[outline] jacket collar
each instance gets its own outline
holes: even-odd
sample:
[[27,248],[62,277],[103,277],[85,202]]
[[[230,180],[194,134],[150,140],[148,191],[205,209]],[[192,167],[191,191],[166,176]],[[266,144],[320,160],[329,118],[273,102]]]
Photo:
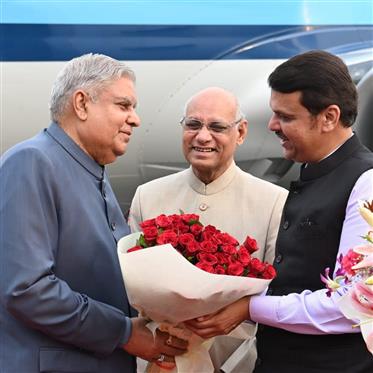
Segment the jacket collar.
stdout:
[[307,181],[312,180],[325,175],[329,173],[337,167],[354,153],[358,148],[363,147],[355,133],[354,136],[351,137],[334,152],[326,158],[319,162],[315,163],[304,164],[301,166],[300,177],[300,181]]
[[232,181],[237,173],[237,167],[234,160],[227,170],[220,176],[209,184],[205,184],[199,179],[197,177],[194,173],[191,166],[187,171],[187,176],[189,184],[193,190],[200,194],[207,195],[211,195],[219,192],[226,188]]
[[98,179],[102,181],[104,174],[104,166],[99,165],[98,163],[80,148],[66,133],[58,124],[52,123],[47,130],[46,128],[45,132],[65,150],[69,155],[85,169]]

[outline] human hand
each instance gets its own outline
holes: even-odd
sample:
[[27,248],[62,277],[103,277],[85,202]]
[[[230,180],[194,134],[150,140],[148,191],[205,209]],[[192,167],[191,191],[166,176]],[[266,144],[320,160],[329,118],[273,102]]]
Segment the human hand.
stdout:
[[184,322],[187,328],[188,328],[198,335],[203,338],[210,338],[219,335],[224,335],[228,334],[242,322],[249,319],[249,307],[250,297],[249,296],[241,298],[237,301],[214,313]]
[[[138,318],[131,318],[132,326],[132,330],[130,338],[126,344],[122,346],[124,350],[131,354],[152,362],[167,363],[174,363],[174,356],[177,356],[187,352],[188,342],[186,341],[170,335],[157,329],[154,337],[152,333],[146,326],[148,322],[145,318],[138,317]],[[171,364],[170,368],[174,367]]]

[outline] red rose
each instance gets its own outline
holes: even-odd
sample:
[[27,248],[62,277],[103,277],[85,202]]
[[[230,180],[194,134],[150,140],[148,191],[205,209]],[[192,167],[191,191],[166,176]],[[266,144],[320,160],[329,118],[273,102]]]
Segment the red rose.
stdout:
[[276,275],[276,271],[272,265],[268,264],[267,265],[263,273],[262,274],[262,278],[265,279],[273,279]]
[[175,249],[178,243],[178,237],[176,233],[174,231],[170,230],[166,230],[160,234],[157,238],[156,240],[157,244],[161,245],[164,244],[171,244]]
[[220,233],[217,235],[217,239],[219,243],[219,244],[226,245],[231,245],[236,246],[239,244],[237,240],[233,237],[227,233]]
[[180,234],[187,233],[189,230],[189,226],[180,221],[176,223],[172,223],[172,228],[176,233]]
[[220,232],[217,228],[211,225],[207,225],[204,230],[206,232],[210,232],[216,234]]
[[205,262],[209,264],[209,265],[213,265],[217,264],[218,261],[216,256],[210,253],[199,252],[201,253],[197,254],[197,257],[200,262]]
[[166,229],[170,227],[172,222],[170,218],[163,214],[160,215],[155,218],[156,225],[158,226],[158,227]]
[[210,273],[214,273],[214,269],[213,266],[205,262],[200,262],[196,264],[196,268],[197,267],[205,271]]
[[179,244],[180,244],[184,247],[185,247],[189,244],[188,243],[196,241],[193,235],[194,234],[188,233],[184,233],[179,235]]
[[140,222],[140,226],[143,230],[143,228],[151,226],[155,226],[155,219],[150,219],[146,220],[141,223]]
[[171,221],[172,224],[176,224],[183,223],[182,220],[181,216],[176,214],[174,214],[169,216],[168,216]]
[[258,250],[257,241],[249,236],[248,235],[243,245],[249,252],[251,254],[256,251]]
[[238,263],[233,263],[229,264],[227,270],[227,274],[231,275],[238,276],[242,275],[244,268],[241,264],[237,262]]
[[202,239],[205,240],[210,240],[221,231],[218,230],[214,227],[210,225],[209,225],[205,227],[202,233]]
[[235,263],[233,264],[237,263],[242,265],[238,259],[237,259],[236,255],[228,255],[227,257],[228,263],[229,265]]
[[143,233],[146,240],[149,243],[153,241],[157,238],[158,234],[158,229],[154,226],[150,226],[143,228]]
[[222,248],[222,250],[226,253],[232,255],[236,254],[237,252],[236,246],[230,245],[224,245],[220,247]]
[[181,218],[185,223],[190,224],[193,222],[199,221],[199,216],[195,214],[183,214],[182,213]]
[[200,251],[200,247],[199,243],[195,241],[190,241],[186,246],[186,252],[188,256],[192,256],[196,254],[196,253]]
[[214,236],[214,233],[210,231],[203,230],[201,234],[202,240],[205,241],[211,240]]
[[241,246],[237,253],[238,253],[238,258],[241,263],[245,266],[246,266],[250,263],[251,259],[251,257],[248,251],[245,247]]
[[144,248],[138,245],[136,246],[135,246],[127,250],[127,254],[128,253],[136,251],[143,249]]
[[214,254],[216,257],[218,261],[218,264],[223,265],[227,264],[229,263],[228,256],[226,253],[218,252]]
[[250,268],[251,268],[250,272],[259,273],[263,272],[265,268],[265,264],[260,261],[259,259],[255,258],[253,258],[250,263]]
[[200,243],[201,251],[207,252],[209,253],[213,253],[217,251],[217,244],[216,244],[210,240],[208,241],[204,241]]
[[214,273],[217,274],[226,274],[226,271],[224,267],[220,265],[217,265],[214,269]]
[[197,237],[202,232],[203,228],[204,227],[199,224],[194,224],[190,226],[190,231],[193,235]]

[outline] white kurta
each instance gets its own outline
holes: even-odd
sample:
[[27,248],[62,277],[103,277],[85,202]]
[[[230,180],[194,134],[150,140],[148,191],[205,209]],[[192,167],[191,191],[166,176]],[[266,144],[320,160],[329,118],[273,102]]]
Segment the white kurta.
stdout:
[[[193,172],[192,168],[151,181],[138,187],[131,205],[129,217],[129,224],[133,232],[140,230],[139,223],[162,214],[194,213],[200,215],[200,221],[205,225],[211,224],[222,231],[232,234],[241,244],[248,235],[257,240],[259,249],[254,256],[269,262],[273,261],[276,240],[283,206],[287,196],[287,190],[251,175],[243,171],[233,163],[223,175],[209,184],[205,184],[197,178]],[[256,358],[255,345],[252,340],[244,342],[246,347],[242,346],[237,352],[240,356],[230,356],[243,341],[227,336],[217,337],[211,352],[215,367],[231,372],[243,370],[250,373]],[[247,328],[250,335],[255,335],[255,327],[251,325]]]

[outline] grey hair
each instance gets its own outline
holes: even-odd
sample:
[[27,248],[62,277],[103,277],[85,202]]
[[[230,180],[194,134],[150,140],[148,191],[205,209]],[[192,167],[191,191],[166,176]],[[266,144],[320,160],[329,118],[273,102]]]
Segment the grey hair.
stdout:
[[192,101],[193,100],[202,92],[211,88],[215,88],[219,89],[232,96],[234,99],[236,107],[235,121],[237,121],[241,119],[245,119],[245,116],[241,108],[241,105],[237,97],[231,92],[225,89],[217,87],[211,87],[209,88],[208,88],[198,92],[192,96],[188,99],[184,106],[183,113],[183,118],[184,116],[185,118],[188,107]]
[[102,54],[95,54],[89,53],[73,59],[69,61],[57,76],[52,88],[51,96],[49,104],[50,114],[53,121],[58,122],[68,106],[70,97],[76,90],[81,89],[87,91],[90,95],[92,99],[95,99],[102,89],[113,81],[122,77],[126,77],[135,83],[135,73],[124,63]]

